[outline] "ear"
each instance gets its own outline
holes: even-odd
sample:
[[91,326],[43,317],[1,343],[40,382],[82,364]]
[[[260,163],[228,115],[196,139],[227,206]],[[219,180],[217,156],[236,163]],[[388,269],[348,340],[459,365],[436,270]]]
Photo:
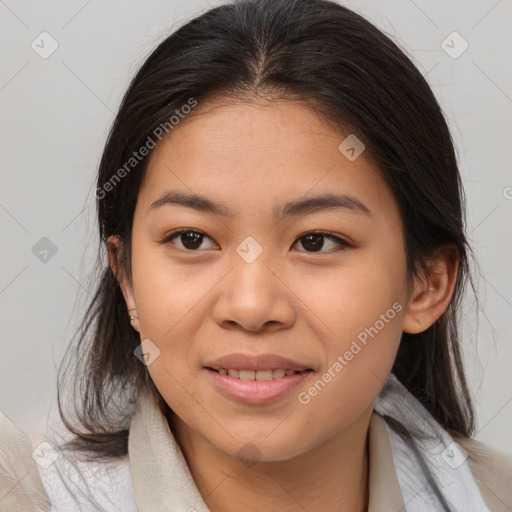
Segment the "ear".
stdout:
[[127,308],[128,314],[129,316],[133,315],[135,317],[131,322],[132,327],[138,332],[140,331],[137,306],[133,289],[129,282],[129,281],[122,271],[120,263],[120,254],[123,249],[121,241],[117,235],[113,235],[108,238],[106,242],[110,266],[121,288]]
[[428,274],[415,278],[413,290],[406,306],[402,324],[402,331],[413,334],[422,332],[429,328],[446,310],[452,298],[458,272],[459,254],[456,245],[451,244],[440,247],[428,261]]

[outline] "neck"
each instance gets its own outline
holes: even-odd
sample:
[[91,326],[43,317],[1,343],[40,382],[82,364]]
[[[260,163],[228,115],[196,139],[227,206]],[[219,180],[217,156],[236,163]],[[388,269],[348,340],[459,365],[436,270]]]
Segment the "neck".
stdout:
[[202,497],[211,512],[237,512],[242,509],[258,512],[277,510],[284,512],[324,512],[331,509],[340,512],[365,512],[368,507],[368,431],[372,410],[370,408],[345,429],[315,448],[289,460],[281,461],[260,461],[252,465],[243,463],[219,450],[191,429],[173,413],[169,418],[169,425],[182,451],[194,480]]

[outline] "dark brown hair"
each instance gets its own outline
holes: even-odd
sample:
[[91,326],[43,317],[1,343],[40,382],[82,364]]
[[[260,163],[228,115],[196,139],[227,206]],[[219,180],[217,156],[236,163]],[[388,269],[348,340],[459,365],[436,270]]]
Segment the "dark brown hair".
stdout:
[[[459,255],[459,268],[453,296],[447,311],[428,329],[418,334],[403,333],[393,372],[447,431],[470,437],[474,428],[473,410],[464,375],[460,352],[457,314],[467,281],[472,282],[468,261],[471,251],[465,236],[464,196],[454,148],[447,123],[431,88],[407,55],[387,36],[355,12],[328,0],[243,0],[214,8],[173,32],[151,53],[129,85],[109,134],[100,163],[96,185],[100,243],[97,287],[78,332],[78,342],[71,345],[59,373],[59,409],[62,419],[75,438],[68,446],[87,451],[98,457],[116,457],[126,454],[130,413],[138,394],[146,390],[156,394],[164,411],[167,406],[153,384],[145,366],[133,354],[141,342],[139,334],[131,327],[119,282],[108,264],[104,243],[110,235],[118,235],[122,242],[120,253],[121,270],[131,283],[130,243],[134,209],[147,166],[149,154],[113,184],[112,179],[140,147],[185,104],[193,97],[198,103],[212,97],[246,101],[255,96],[305,101],[326,119],[344,128],[348,127],[366,144],[366,150],[382,173],[401,210],[409,278],[422,273],[435,250],[447,244],[455,246]],[[62,391],[69,379],[77,420],[63,412]]]

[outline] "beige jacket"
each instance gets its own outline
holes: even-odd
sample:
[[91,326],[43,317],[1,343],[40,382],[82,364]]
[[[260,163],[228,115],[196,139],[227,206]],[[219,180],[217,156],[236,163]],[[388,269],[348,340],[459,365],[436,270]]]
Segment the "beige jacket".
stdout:
[[[181,511],[208,512],[207,508],[192,478],[185,460],[170,431],[165,418],[152,400],[140,400],[131,423],[129,441],[129,457],[123,462],[125,473],[119,470],[120,466],[113,466],[113,471],[126,476],[117,479],[119,489],[113,489],[107,478],[98,479],[94,485],[100,486],[93,491],[99,496],[125,495],[129,492],[134,500],[133,510],[140,512]],[[31,456],[32,449],[28,437],[0,414],[0,512],[46,512],[50,510],[50,501],[45,490],[49,484],[51,467],[45,471],[38,467]],[[370,500],[368,512],[398,512],[406,510],[395,471],[386,425],[381,416],[374,412],[369,426],[369,492]],[[486,504],[492,512],[512,512],[512,457],[506,457],[488,446],[470,439],[456,439],[469,455],[468,461]],[[60,512],[74,512],[79,509],[56,508]],[[52,490],[57,494],[66,492],[63,488]],[[64,496],[58,496],[62,503],[66,503]],[[41,481],[41,475],[45,483],[44,487]],[[116,507],[108,510],[120,510]]]

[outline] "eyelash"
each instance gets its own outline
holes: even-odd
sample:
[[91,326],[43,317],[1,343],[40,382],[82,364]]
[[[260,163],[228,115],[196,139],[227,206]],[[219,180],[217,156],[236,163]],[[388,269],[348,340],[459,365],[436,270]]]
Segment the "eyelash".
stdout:
[[[327,232],[319,231],[310,231],[312,232],[307,232],[299,236],[296,240],[293,245],[296,245],[297,242],[309,235],[324,235],[324,237],[332,241],[339,243],[340,247],[334,250],[334,252],[346,249],[352,247],[350,243],[343,239]],[[167,234],[159,243],[163,245],[171,242],[171,240],[179,235],[186,233],[196,233],[212,240],[212,238],[200,231],[192,229],[178,229]],[[301,252],[306,252],[312,254],[321,254],[327,252],[333,252],[331,251],[298,251]],[[199,249],[182,249],[178,249],[187,252],[199,252]]]

